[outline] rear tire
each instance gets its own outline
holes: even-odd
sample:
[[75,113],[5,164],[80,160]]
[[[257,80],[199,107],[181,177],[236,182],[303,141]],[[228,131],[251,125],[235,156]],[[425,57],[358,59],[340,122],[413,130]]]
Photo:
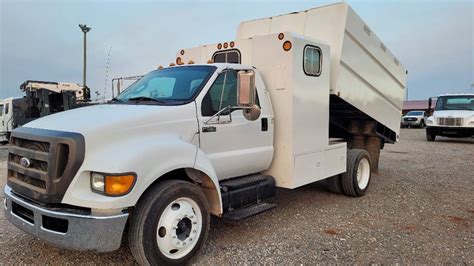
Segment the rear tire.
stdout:
[[347,171],[341,175],[341,182],[344,193],[349,196],[355,197],[359,197],[364,195],[369,187],[371,175],[371,160],[369,155],[367,151],[362,149],[352,149],[348,150],[347,157]]
[[426,131],[426,137],[427,141],[435,141],[436,137],[436,134],[432,133],[433,132]]
[[337,176],[333,176],[326,179],[325,181],[327,189],[331,192],[340,194],[343,193],[343,190],[341,182],[341,176],[339,175],[335,175]]
[[159,183],[147,191],[140,200],[133,212],[130,218],[129,243],[131,251],[137,261],[141,265],[159,265],[182,264],[189,260],[202,246],[206,239],[208,234],[210,221],[209,209],[207,200],[201,189],[196,185],[188,182],[177,180],[168,180]]

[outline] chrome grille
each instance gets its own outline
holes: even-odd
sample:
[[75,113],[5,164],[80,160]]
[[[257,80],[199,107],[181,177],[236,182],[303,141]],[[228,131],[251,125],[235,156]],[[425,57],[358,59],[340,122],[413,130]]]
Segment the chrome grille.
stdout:
[[[9,151],[8,176],[9,181],[20,185],[29,187],[31,189],[42,193],[46,193],[46,182],[48,178],[48,169],[49,159],[50,143],[30,140],[13,137],[12,136]],[[27,158],[29,162],[29,166],[25,166],[21,164],[21,158]]]
[[439,125],[448,126],[461,126],[463,122],[462,118],[458,118],[448,117],[446,118],[438,118],[438,123]]
[[78,133],[41,129],[23,127],[19,127],[12,132],[8,158],[8,170],[7,183],[15,193],[43,203],[60,203],[73,178],[79,169],[83,161],[85,152],[85,144],[83,136]]

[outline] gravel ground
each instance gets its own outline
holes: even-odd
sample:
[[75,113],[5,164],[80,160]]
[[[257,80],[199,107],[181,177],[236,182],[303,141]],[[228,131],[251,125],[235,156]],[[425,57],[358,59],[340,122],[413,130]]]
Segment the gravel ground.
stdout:
[[[401,133],[401,141],[394,145],[387,145],[380,158],[380,173],[373,178],[367,195],[361,198],[351,198],[327,192],[321,185],[313,184],[294,190],[279,190],[275,200],[278,205],[276,209],[240,222],[232,222],[213,219],[211,229],[207,243],[200,254],[191,262],[195,264],[273,263],[277,264],[316,263],[419,263],[428,264],[439,263],[474,264],[474,139],[454,139],[440,138],[435,142],[426,142],[423,129],[404,129]],[[48,245],[21,232],[4,219],[3,208],[0,208],[0,264],[37,263],[64,264],[68,263],[121,264],[134,264],[133,257],[126,246],[112,253],[77,252],[62,250]],[[5,185],[7,147],[0,147],[0,185]]]

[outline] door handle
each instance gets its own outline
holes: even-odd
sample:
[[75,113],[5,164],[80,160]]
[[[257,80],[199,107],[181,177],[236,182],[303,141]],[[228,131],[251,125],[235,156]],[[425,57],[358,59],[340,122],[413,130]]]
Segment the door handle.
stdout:
[[208,127],[203,127],[202,130],[203,133],[210,132],[216,132],[216,127],[214,126],[206,126]]

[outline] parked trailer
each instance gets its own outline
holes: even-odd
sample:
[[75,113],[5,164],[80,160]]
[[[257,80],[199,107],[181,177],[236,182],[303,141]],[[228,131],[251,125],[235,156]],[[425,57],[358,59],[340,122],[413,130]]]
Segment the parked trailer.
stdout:
[[[81,250],[111,251],[119,247],[127,224],[131,251],[140,264],[183,263],[195,254],[204,243],[209,229],[210,214],[229,219],[239,220],[276,207],[271,201],[278,187],[291,189],[325,179],[331,190],[355,197],[363,196],[368,189],[372,172],[377,169],[379,152],[384,143],[395,143],[398,138],[402,102],[407,72],[347,4],[342,3],[273,18],[241,23],[237,40],[180,50],[172,66],[152,71],[126,89],[109,104],[81,108],[38,119],[13,132],[8,165],[8,181],[5,190],[7,219],[21,229],[52,244],[65,248]],[[47,168],[38,168],[46,162]]]

